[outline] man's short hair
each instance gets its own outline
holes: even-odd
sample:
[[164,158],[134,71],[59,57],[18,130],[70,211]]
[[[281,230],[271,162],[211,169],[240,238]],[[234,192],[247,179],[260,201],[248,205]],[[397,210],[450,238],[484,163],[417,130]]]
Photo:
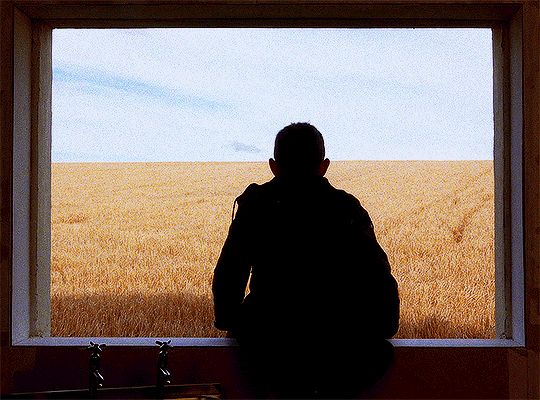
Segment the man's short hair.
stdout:
[[274,153],[274,158],[281,170],[287,174],[312,174],[324,159],[325,155],[325,149],[323,137],[319,130],[309,123],[300,122],[290,124],[279,131],[275,138]]

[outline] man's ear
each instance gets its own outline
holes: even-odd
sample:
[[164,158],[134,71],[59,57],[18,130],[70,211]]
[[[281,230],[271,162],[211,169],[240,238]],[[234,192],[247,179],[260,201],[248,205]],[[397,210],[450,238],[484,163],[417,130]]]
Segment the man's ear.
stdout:
[[318,172],[320,177],[325,175],[330,164],[330,160],[327,158],[320,163]]
[[279,167],[276,161],[272,158],[270,158],[269,161],[269,165],[272,172],[274,176],[278,177],[280,174],[280,172]]

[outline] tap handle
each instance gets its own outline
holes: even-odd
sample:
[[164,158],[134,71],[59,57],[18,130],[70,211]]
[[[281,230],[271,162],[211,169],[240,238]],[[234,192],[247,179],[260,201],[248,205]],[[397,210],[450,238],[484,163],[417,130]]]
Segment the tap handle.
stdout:
[[98,357],[99,357],[103,350],[103,348],[107,345],[105,344],[98,344],[91,341],[90,342],[90,347],[89,345],[86,349],[91,351],[91,356]]
[[159,347],[158,361],[158,365],[162,366],[166,366],[167,365],[168,353],[169,349],[174,347],[170,345],[171,341],[172,340],[164,341],[159,341],[159,340],[155,342]]
[[167,341],[161,341],[157,340],[156,343],[159,347],[161,352],[162,351],[166,351],[173,347],[173,346],[170,345],[171,341],[170,339]]

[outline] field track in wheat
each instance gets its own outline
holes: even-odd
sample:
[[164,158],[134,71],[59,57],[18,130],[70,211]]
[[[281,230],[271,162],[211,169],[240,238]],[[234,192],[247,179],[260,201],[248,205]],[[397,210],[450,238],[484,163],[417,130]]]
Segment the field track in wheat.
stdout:
[[[234,199],[251,182],[264,182],[272,177],[266,163],[68,163],[52,165],[52,251],[51,318],[52,336],[85,336],[218,337],[224,334],[213,328],[211,285],[212,273],[228,229]],[[327,176],[332,184],[355,195],[371,215],[378,239],[388,255],[399,286],[401,301],[401,325],[397,338],[490,338],[495,336],[494,217],[493,163],[488,161],[344,161],[331,163]]]

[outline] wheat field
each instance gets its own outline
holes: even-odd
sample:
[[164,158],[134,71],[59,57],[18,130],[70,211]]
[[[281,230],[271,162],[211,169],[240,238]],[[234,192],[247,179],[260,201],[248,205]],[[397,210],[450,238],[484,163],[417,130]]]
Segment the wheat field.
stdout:
[[[228,230],[234,198],[251,182],[264,182],[272,177],[266,163],[55,163],[52,167],[52,244],[51,323],[53,336],[221,337],[224,333],[214,329],[211,292],[212,273]],[[388,254],[394,275],[398,282],[401,301],[401,322],[398,338],[495,338],[494,211],[493,163],[488,161],[344,161],[331,163],[327,176],[332,184],[355,195],[371,215],[379,241]]]

